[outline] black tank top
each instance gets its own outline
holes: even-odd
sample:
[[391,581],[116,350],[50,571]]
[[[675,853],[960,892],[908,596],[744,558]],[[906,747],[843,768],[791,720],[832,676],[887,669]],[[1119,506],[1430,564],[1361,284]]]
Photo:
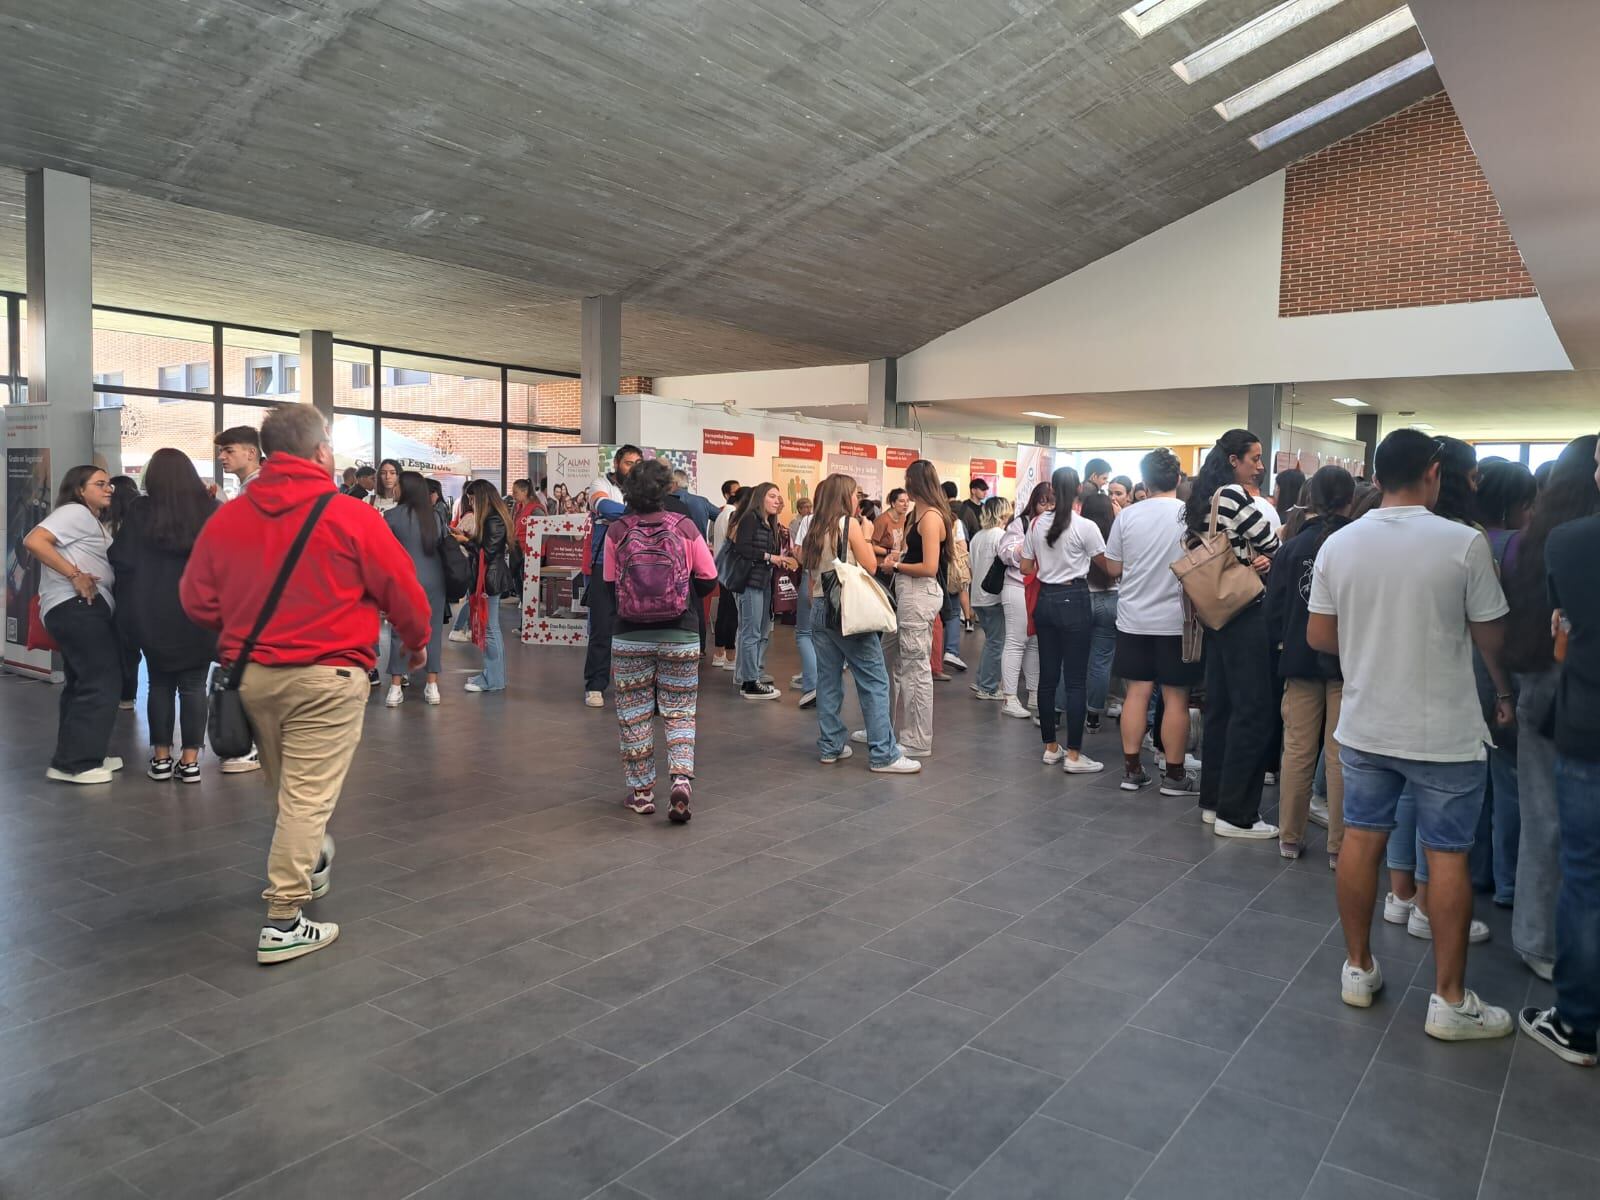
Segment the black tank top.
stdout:
[[[919,511],[916,521],[907,521],[904,539],[905,551],[902,561],[907,564],[920,564],[924,561],[923,552],[923,540],[920,530],[921,513]],[[948,566],[948,537],[940,545],[940,555],[936,577],[941,587],[946,586]]]

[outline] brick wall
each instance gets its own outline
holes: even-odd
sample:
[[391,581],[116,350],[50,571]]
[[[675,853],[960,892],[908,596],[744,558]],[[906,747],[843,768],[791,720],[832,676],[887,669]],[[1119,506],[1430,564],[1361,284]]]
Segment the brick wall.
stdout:
[[[581,393],[581,381],[574,379],[541,382],[533,386],[538,409],[537,423],[569,427],[580,427]],[[653,380],[643,376],[623,376],[620,381],[618,395],[652,395]]]
[[1447,95],[1440,93],[1287,168],[1279,315],[1283,317],[1461,303],[1538,295]]

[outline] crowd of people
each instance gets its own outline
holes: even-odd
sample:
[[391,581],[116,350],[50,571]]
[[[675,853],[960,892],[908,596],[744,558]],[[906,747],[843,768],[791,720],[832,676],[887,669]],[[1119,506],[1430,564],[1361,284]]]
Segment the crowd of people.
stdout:
[[[1514,946],[1532,971],[1555,982],[1556,1005],[1518,1014],[1523,1031],[1571,1063],[1595,1065],[1600,999],[1600,481],[1594,436],[1571,442],[1541,484],[1520,464],[1478,459],[1468,444],[1403,428],[1377,447],[1371,484],[1336,466],[1280,473],[1267,500],[1260,438],[1239,428],[1219,437],[1191,479],[1171,450],[1145,454],[1136,483],[1100,460],[1055,470],[1016,506],[973,478],[964,501],[926,459],[912,463],[879,512],[851,477],[830,474],[790,521],[776,484],[724,482],[721,505],[693,494],[685,475],[627,445],[584,493],[593,522],[583,588],[590,624],[582,694],[596,708],[612,690],[628,809],[656,812],[655,715],[665,726],[669,821],[691,820],[701,662],[730,672],[741,700],[781,700],[765,665],[776,618],[792,614],[801,669],[789,682],[816,717],[818,762],[835,767],[865,745],[870,771],[913,775],[933,753],[936,684],[968,670],[961,635],[981,637],[970,694],[1038,727],[1042,761],[1072,776],[1105,770],[1090,740],[1117,728],[1121,790],[1192,798],[1215,837],[1275,843],[1287,860],[1307,853],[1309,823],[1324,826],[1347,948],[1339,987],[1345,1003],[1367,1007],[1384,982],[1370,944],[1375,913],[1433,944],[1435,977],[1424,1029],[1443,1041],[1505,1036],[1517,1022],[1464,985],[1467,946],[1490,935],[1471,915],[1475,891],[1513,909]],[[93,466],[66,472],[56,508],[25,542],[43,568],[39,612],[65,663],[53,780],[105,784],[122,764],[105,753],[131,667],[146,663],[151,779],[198,779],[212,662],[228,664],[256,741],[252,757],[277,789],[279,812],[257,958],[276,963],[329,945],[339,931],[301,911],[328,888],[334,845],[325,833],[383,663],[393,707],[419,672],[426,702],[439,704],[439,650],[452,601],[462,606],[450,638],[476,642],[484,659],[467,692],[498,692],[507,685],[497,601],[520,587],[514,562],[523,521],[557,499],[522,479],[507,502],[487,480],[469,482],[456,521],[435,483],[388,460],[335,488],[327,427],[311,407],[287,406],[218,438],[221,463],[241,480],[240,498],[220,505],[179,451],[158,451],[130,497]],[[843,711],[847,668],[864,721],[853,733]],[[1278,824],[1265,818],[1278,786]]]

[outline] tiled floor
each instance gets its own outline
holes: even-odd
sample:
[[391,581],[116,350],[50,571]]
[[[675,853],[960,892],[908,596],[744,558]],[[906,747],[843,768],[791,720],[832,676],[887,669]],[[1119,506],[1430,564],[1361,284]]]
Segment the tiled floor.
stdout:
[[[937,753],[919,778],[870,776],[862,756],[829,768],[815,763],[810,714],[735,699],[730,675],[707,671],[695,820],[683,829],[623,811],[612,715],[580,705],[575,651],[513,647],[510,693],[471,698],[459,690],[471,648],[450,646],[445,706],[374,707],[338,816],[335,889],[313,915],[343,923],[337,946],[296,963],[258,969],[252,955],[271,814],[258,777],[207,775],[197,788],[143,779],[141,726],[122,715],[114,747],[131,765],[112,788],[74,791],[43,783],[56,693],[30,681],[0,679],[0,870],[8,887],[0,976],[0,1196],[109,1200],[292,1196],[650,1200],[1095,1199],[1581,1198],[1600,1196],[1600,1075],[1566,1066],[1522,1039],[1446,1047],[1422,1035],[1428,945],[1380,924],[1377,947],[1390,987],[1368,1012],[1341,1005],[1331,879],[1319,850],[1290,866],[1268,845],[1219,844],[1186,801],[1118,792],[1114,773],[1078,779],[1039,764],[1036,729],[972,699],[965,679],[937,686]],[[1484,908],[1496,939],[1472,952],[1471,981],[1495,1004],[1548,995],[1509,954],[1505,913]],[[778,631],[770,667],[782,682],[794,668],[791,635]],[[1089,747],[1116,762],[1109,733]]]

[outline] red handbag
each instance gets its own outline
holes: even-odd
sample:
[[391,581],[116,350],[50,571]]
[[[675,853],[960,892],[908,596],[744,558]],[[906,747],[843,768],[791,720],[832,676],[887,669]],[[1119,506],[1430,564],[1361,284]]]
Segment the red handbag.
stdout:
[[56,651],[60,649],[59,645],[49,632],[44,622],[40,609],[40,599],[36,593],[29,601],[26,641],[26,649],[33,650]]
[[1035,609],[1042,585],[1037,572],[1024,576],[1023,580],[1027,615],[1027,637],[1037,636],[1034,618]]

